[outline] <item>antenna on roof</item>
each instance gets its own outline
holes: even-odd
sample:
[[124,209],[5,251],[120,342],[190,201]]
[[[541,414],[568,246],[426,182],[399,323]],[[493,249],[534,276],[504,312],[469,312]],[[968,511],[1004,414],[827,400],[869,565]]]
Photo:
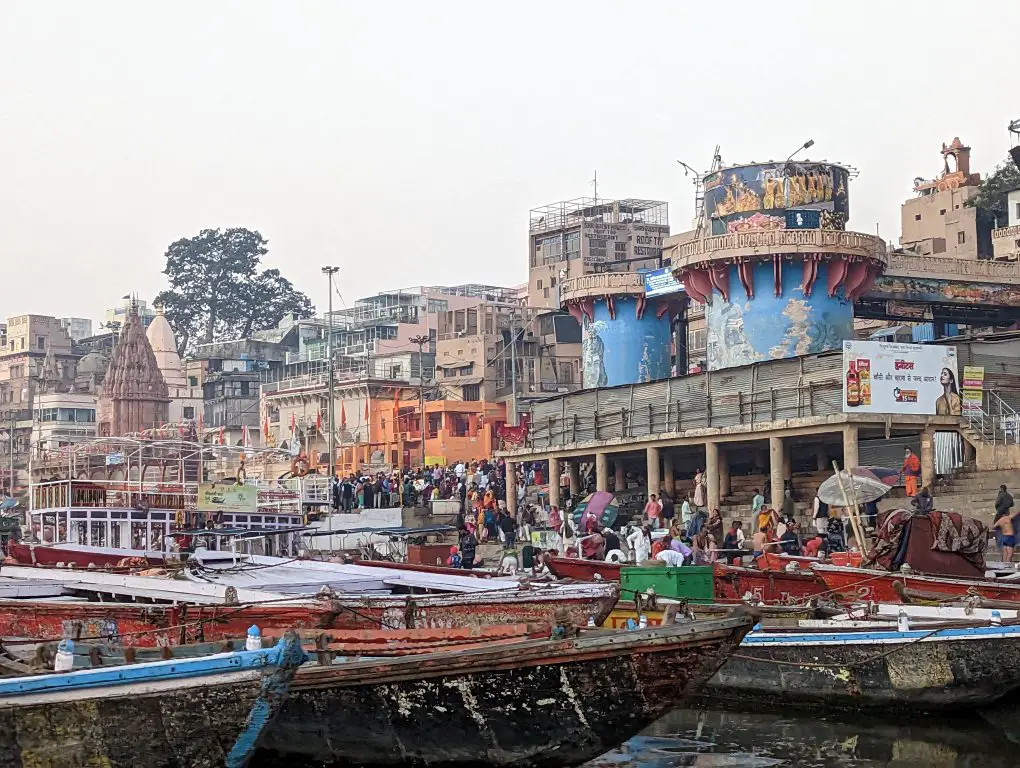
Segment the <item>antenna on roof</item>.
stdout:
[[594,173],[594,177],[591,183],[594,188],[594,195],[595,205],[597,206],[598,202],[598,198],[597,187],[598,183],[597,168]]

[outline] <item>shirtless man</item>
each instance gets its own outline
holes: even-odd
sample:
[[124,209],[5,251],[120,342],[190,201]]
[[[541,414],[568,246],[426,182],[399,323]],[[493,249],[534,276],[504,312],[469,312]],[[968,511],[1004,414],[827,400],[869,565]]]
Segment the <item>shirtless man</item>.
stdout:
[[992,524],[992,529],[999,529],[1001,532],[1000,542],[1003,558],[1006,563],[1012,563],[1016,539],[1013,521],[1013,518],[1007,514],[1001,517]]

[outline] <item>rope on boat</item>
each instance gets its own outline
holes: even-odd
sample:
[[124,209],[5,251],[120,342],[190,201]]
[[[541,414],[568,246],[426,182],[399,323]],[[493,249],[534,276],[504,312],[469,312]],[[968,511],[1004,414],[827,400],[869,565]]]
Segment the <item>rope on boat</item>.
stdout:
[[912,645],[930,638],[941,632],[945,628],[939,628],[895,646],[891,650],[863,659],[848,663],[831,664],[811,662],[797,662],[752,656],[739,653],[732,654],[732,658],[738,658],[743,660],[806,668],[827,669],[847,669],[854,668],[887,658]]

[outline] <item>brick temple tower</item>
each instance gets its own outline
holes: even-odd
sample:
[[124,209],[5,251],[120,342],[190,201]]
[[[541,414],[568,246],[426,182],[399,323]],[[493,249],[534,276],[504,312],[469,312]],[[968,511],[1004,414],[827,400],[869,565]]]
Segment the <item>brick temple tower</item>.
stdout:
[[169,421],[168,411],[170,399],[167,385],[158,367],[157,360],[136,307],[132,305],[125,322],[103,383],[98,405],[98,436],[117,436],[159,426]]

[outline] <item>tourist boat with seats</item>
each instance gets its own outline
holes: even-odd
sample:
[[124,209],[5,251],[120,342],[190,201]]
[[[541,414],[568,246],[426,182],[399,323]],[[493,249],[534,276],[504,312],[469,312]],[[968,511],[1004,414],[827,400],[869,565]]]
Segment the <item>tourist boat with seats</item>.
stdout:
[[200,657],[0,679],[0,759],[4,768],[75,768],[79,766],[131,766],[135,768],[177,768],[181,766],[242,768],[250,760],[265,729],[272,724],[286,698],[296,670],[307,659],[297,636],[288,632],[275,647],[248,651],[219,653]]

